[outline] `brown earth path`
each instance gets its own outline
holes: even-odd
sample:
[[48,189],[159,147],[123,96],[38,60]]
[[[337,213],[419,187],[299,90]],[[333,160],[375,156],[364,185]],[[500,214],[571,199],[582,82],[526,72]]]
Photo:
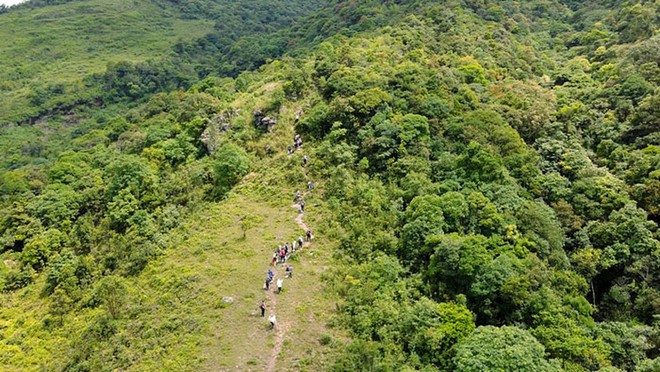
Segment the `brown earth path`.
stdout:
[[[275,328],[276,333],[275,337],[274,346],[267,364],[265,371],[270,372],[275,371],[276,363],[278,355],[280,354],[285,336],[289,328],[289,322],[283,322],[281,323],[278,321]],[[274,290],[268,293],[271,306],[271,312],[276,313],[277,307],[277,297]],[[296,224],[304,231],[309,230],[303,219],[304,213],[299,213],[295,220]],[[303,241],[303,248],[309,247],[312,242]],[[295,203],[291,206],[296,209],[300,207]]]

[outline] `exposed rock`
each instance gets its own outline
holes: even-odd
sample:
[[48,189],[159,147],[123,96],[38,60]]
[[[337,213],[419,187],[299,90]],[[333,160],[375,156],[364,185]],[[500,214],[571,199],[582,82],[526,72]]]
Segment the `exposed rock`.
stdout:
[[264,117],[265,116],[263,112],[262,111],[257,109],[253,112],[254,122],[256,126],[259,126],[261,123],[261,121]]
[[232,130],[231,121],[238,116],[239,112],[233,109],[229,109],[212,119],[207,127],[201,135],[200,140],[206,146],[208,153],[213,153],[217,147],[218,137]]
[[255,110],[253,113],[254,119],[254,123],[256,127],[262,129],[266,129],[269,131],[271,131],[273,127],[276,123],[276,121],[274,118],[267,116],[260,110]]

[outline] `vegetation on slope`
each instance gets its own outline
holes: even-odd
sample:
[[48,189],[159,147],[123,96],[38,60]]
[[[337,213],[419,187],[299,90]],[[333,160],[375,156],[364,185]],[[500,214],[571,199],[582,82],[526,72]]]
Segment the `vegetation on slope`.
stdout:
[[[264,63],[263,53],[255,55],[256,51],[269,49],[261,44],[265,38],[237,43],[244,38],[253,38],[275,32],[318,7],[318,1],[271,1],[267,4],[257,1],[236,1],[217,0],[179,2],[166,0],[132,1],[39,1],[33,0],[0,14],[0,58],[5,62],[0,68],[0,100],[4,103],[0,123],[22,122],[57,109],[66,111],[72,106],[92,103],[98,105],[120,101],[135,100],[154,93],[188,87],[201,76],[205,76],[219,64],[238,63],[238,58],[249,59],[250,65],[238,64],[243,69]],[[224,73],[233,69],[223,68],[215,73]],[[280,54],[269,53],[267,57],[274,57]],[[244,53],[240,58],[236,53]]]
[[90,74],[103,72],[109,62],[141,62],[151,59],[160,59],[166,56],[177,41],[181,39],[187,40],[200,37],[212,29],[212,23],[208,20],[185,20],[171,9],[163,9],[157,2],[147,1],[137,3],[132,1],[76,1],[61,5],[36,8],[28,7],[31,3],[13,8],[0,16],[0,57],[4,62],[0,68],[0,79],[3,83],[0,93],[0,100],[3,104],[2,122],[14,121],[36,115],[41,107],[51,107],[59,103],[74,103],[75,95],[85,95],[83,79]]
[[[232,267],[247,265],[292,228],[274,221],[282,235],[265,230],[236,252],[236,218],[246,212],[270,219],[286,210],[293,191],[304,182],[299,156],[283,155],[295,131],[304,134],[309,176],[321,182],[315,232],[326,239],[316,249],[335,256],[331,270],[323,275],[331,299],[338,297],[333,331],[322,336],[319,362],[313,347],[298,355],[309,363],[284,363],[283,368],[350,370],[635,370],[657,370],[659,288],[658,175],[660,168],[657,104],[658,85],[657,18],[653,1],[589,3],[540,0],[520,3],[470,0],[439,4],[417,1],[332,2],[325,21],[318,12],[300,24],[322,26],[297,39],[314,47],[309,53],[278,60],[232,78],[208,77],[183,91],[150,95],[162,88],[110,93],[121,104],[99,109],[81,107],[69,115],[45,117],[34,126],[3,127],[3,151],[0,282],[4,290],[0,319],[0,362],[7,367],[52,361],[42,367],[59,369],[142,368],[177,360],[171,368],[194,369],[205,362],[201,339],[227,351],[217,363],[262,364],[262,358],[240,359],[241,349],[208,336],[217,318],[245,317],[246,305],[203,311],[213,303],[210,287],[235,280],[195,261],[221,262],[225,254]],[[233,73],[256,66],[238,58],[208,66],[199,46],[186,46],[189,62],[200,74]],[[129,86],[125,75],[149,82],[149,73],[128,63],[129,75],[106,73],[106,90]],[[253,125],[255,108],[279,120],[274,132],[264,132]],[[147,102],[120,114],[121,105],[148,96]],[[277,36],[259,59],[283,48]],[[248,342],[233,329],[219,326],[239,343]],[[243,290],[242,299],[258,300],[257,290]],[[159,343],[158,353],[148,354],[146,343]],[[328,312],[305,312],[325,322]],[[250,266],[240,277],[260,277]],[[305,32],[296,26],[280,35]],[[251,345],[263,348],[263,340],[256,337]],[[268,203],[263,211],[254,206],[257,201]]]

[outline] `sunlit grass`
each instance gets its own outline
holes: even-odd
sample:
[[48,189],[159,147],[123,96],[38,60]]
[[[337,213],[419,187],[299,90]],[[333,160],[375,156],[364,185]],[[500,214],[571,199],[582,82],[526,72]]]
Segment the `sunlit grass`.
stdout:
[[46,89],[60,86],[67,92],[75,91],[85,76],[104,71],[109,62],[128,61],[135,62],[161,58],[171,52],[171,46],[179,40],[191,40],[204,35],[212,29],[214,22],[206,20],[185,20],[178,18],[176,13],[162,8],[150,1],[119,0],[115,1],[91,0],[33,9],[19,9],[0,15],[0,95],[3,109],[0,113],[0,121],[12,121],[33,109],[30,104],[30,94],[36,89]]

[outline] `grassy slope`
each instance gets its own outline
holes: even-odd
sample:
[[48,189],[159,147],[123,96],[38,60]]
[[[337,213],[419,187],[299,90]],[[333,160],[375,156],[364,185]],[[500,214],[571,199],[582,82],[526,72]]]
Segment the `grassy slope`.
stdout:
[[184,20],[176,18],[176,14],[160,7],[151,1],[118,0],[114,1],[100,0],[90,0],[32,9],[16,9],[0,16],[0,69],[0,101],[3,105],[0,121],[12,120],[16,115],[29,107],[29,95],[33,89],[63,84],[65,89],[80,84],[81,79],[87,75],[105,70],[107,62],[126,61],[137,62],[166,55],[174,43],[180,39],[189,40],[202,36],[213,29],[213,22],[208,20]]
[[[290,157],[285,154],[285,143],[293,137],[292,120],[299,107],[291,107],[280,112],[280,123],[272,133],[254,143],[255,149],[269,144],[277,150],[275,154],[258,162],[243,183],[236,188],[218,211],[210,213],[210,218],[199,225],[190,243],[199,247],[220,246],[230,254],[206,254],[204,260],[211,266],[208,284],[217,293],[210,304],[217,304],[223,296],[233,296],[237,302],[226,308],[218,308],[206,313],[210,321],[210,330],[204,337],[202,355],[205,370],[263,370],[275,356],[275,370],[321,370],[333,348],[320,346],[320,337],[336,331],[326,328],[334,308],[334,299],[324,292],[320,277],[330,264],[333,243],[324,237],[322,229],[325,212],[317,197],[322,190],[318,189],[306,196],[307,208],[303,220],[315,234],[314,242],[292,264],[295,269],[294,278],[285,280],[283,295],[268,295],[263,289],[263,282],[274,247],[286,241],[291,241],[304,232],[295,221],[299,214],[290,203],[295,190],[304,190],[309,177],[300,166],[302,151]],[[268,330],[270,324],[258,316],[258,304],[265,299],[270,313],[275,309],[282,337],[280,353],[274,356],[273,351],[277,346],[278,332]],[[256,216],[256,228],[250,229],[244,241],[238,225],[240,218],[247,215]],[[251,113],[250,106],[263,104],[258,97],[257,102],[249,100],[238,103],[243,112]],[[258,96],[268,95],[268,91],[274,89],[276,84],[263,84],[261,92],[254,92]],[[276,268],[276,275],[284,276],[284,268]]]
[[[263,370],[269,363],[277,341],[278,332],[270,330],[267,320],[259,317],[258,306],[262,299],[266,301],[269,314],[274,311],[277,316],[283,341],[275,365],[276,370],[318,370],[323,367],[332,348],[319,345],[321,337],[335,331],[326,328],[334,307],[334,299],[327,297],[321,282],[321,274],[329,265],[333,244],[318,233],[311,247],[305,248],[302,253],[292,264],[295,268],[295,277],[285,280],[283,295],[269,295],[262,287],[274,247],[305,233],[295,221],[298,213],[290,203],[295,189],[303,190],[307,182],[301,178],[302,168],[290,164],[300,164],[301,152],[289,158],[281,150],[271,158],[263,159],[254,165],[253,170],[225,201],[212,205],[189,218],[185,240],[141,275],[141,280],[148,280],[157,271],[163,275],[189,273],[194,277],[194,292],[199,294],[191,304],[190,312],[198,315],[203,328],[199,336],[199,348],[196,352],[204,370]],[[307,199],[308,206],[304,220],[315,233],[325,213],[321,204],[317,207],[316,189]],[[293,136],[291,126],[282,125],[271,135],[276,141]],[[240,227],[240,219],[248,215],[258,222],[247,232],[245,240]],[[226,296],[234,298],[234,303],[227,306],[220,301]],[[149,288],[155,298],[161,295],[159,288]],[[282,113],[281,117],[292,118],[294,109]],[[284,276],[283,267],[275,268],[276,276]]]
[[[208,203],[189,215],[182,227],[169,234],[170,247],[163,256],[149,264],[139,276],[125,280],[128,291],[116,332],[89,354],[106,361],[117,358],[130,361],[127,367],[132,370],[264,370],[274,357],[276,370],[322,370],[334,349],[320,344],[321,338],[332,339],[338,336],[327,326],[336,302],[323,291],[322,273],[329,267],[334,243],[324,237],[323,228],[326,212],[317,195],[322,192],[322,186],[306,196],[307,206],[304,221],[315,233],[315,241],[294,262],[295,278],[285,280],[285,292],[275,297],[268,295],[262,288],[273,248],[304,233],[295,221],[299,214],[291,203],[294,192],[305,188],[308,178],[300,164],[302,152],[287,157],[285,146],[293,136],[293,117],[300,106],[280,111],[280,122],[274,132],[263,136],[250,143],[255,148],[264,148],[267,143],[277,150],[274,155],[255,160],[253,171],[230,194],[226,200],[216,203]],[[40,296],[44,283],[43,276],[31,286],[19,291],[0,294],[0,343],[4,344],[0,356],[0,370],[60,370],[78,357],[87,337],[100,337],[99,325],[106,313],[104,307],[81,307],[64,316],[61,328],[44,326],[49,312],[48,298]],[[239,97],[235,104],[248,120],[254,107],[265,104],[271,91],[280,85],[276,83],[257,84],[259,91]],[[277,300],[276,313],[282,329],[270,332],[268,321],[257,316],[260,300],[268,300],[269,311],[273,310],[273,298]],[[246,215],[252,216],[257,223],[243,238],[239,220]],[[220,301],[225,296],[233,297],[236,301],[228,307]],[[279,355],[273,355],[279,334],[281,338]],[[90,366],[92,370],[103,369],[103,363]],[[283,270],[278,268],[278,275],[284,275]]]

